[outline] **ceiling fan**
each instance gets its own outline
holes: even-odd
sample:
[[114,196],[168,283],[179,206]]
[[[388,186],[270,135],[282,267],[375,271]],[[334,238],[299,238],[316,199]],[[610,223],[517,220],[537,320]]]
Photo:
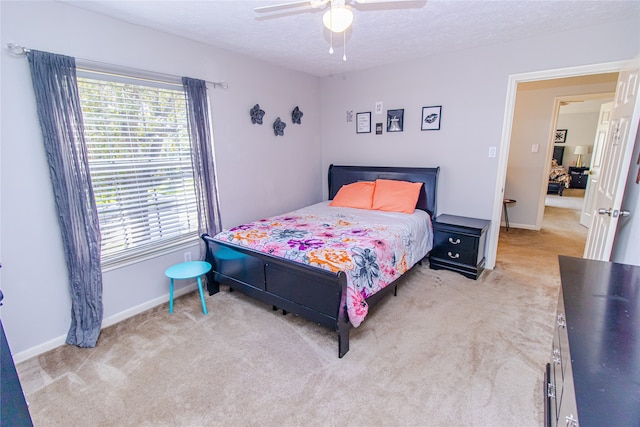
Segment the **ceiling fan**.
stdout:
[[[292,8],[307,8],[311,11],[315,9],[323,9],[328,7],[328,9],[323,15],[323,24],[330,32],[330,45],[329,53],[333,54],[333,33],[343,33],[343,40],[346,48],[346,37],[345,32],[351,25],[353,21],[353,13],[351,10],[351,3],[355,6],[368,4],[399,3],[407,2],[416,3],[416,0],[308,0],[304,1],[296,1],[260,7],[253,9],[259,13],[280,11]],[[342,59],[346,62],[346,51]]]

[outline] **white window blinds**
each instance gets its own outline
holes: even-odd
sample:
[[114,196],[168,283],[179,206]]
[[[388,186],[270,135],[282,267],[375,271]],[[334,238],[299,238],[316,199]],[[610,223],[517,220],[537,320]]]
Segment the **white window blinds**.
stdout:
[[179,242],[197,237],[198,224],[184,90],[180,86],[160,85],[135,79],[128,82],[120,76],[108,79],[79,77],[78,83],[83,115],[92,183],[98,211],[102,240],[103,265],[139,256]]

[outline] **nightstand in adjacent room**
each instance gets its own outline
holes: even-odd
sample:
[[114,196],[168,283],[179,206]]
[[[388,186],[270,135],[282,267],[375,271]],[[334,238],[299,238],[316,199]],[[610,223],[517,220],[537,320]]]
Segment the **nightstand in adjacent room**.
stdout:
[[587,184],[589,167],[576,167],[570,166],[569,171],[570,179],[569,188],[585,189]]
[[474,280],[478,278],[484,269],[485,261],[485,248],[486,232],[491,221],[480,219],[464,217],[444,214],[437,217],[433,223],[434,233],[434,245],[430,257],[430,269],[446,269],[454,271]]

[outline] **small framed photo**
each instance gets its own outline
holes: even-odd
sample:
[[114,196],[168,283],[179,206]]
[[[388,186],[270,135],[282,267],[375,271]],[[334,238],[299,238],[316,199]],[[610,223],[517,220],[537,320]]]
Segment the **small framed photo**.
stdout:
[[566,141],[567,134],[568,130],[566,129],[556,129],[555,134],[554,143],[565,143]]
[[421,129],[422,131],[429,130],[440,130],[441,118],[441,114],[442,106],[430,106],[428,107],[423,107],[422,112],[422,120]]
[[356,123],[357,128],[356,129],[357,133],[371,133],[371,112],[362,112],[356,114]]
[[387,132],[403,132],[403,121],[404,109],[396,109],[394,110],[387,110]]
[[383,131],[383,123],[381,122],[377,123],[376,124],[376,135],[382,135]]

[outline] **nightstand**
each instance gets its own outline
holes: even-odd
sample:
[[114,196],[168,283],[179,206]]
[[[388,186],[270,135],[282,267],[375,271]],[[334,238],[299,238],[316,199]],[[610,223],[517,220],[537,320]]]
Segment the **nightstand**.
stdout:
[[587,184],[589,167],[569,167],[570,183],[568,188],[574,188],[585,189]]
[[433,223],[434,233],[434,247],[431,252],[430,259],[430,269],[446,269],[455,271],[469,278],[476,280],[484,270],[485,260],[485,248],[486,232],[490,224],[489,220],[464,217],[444,214],[437,217]]

